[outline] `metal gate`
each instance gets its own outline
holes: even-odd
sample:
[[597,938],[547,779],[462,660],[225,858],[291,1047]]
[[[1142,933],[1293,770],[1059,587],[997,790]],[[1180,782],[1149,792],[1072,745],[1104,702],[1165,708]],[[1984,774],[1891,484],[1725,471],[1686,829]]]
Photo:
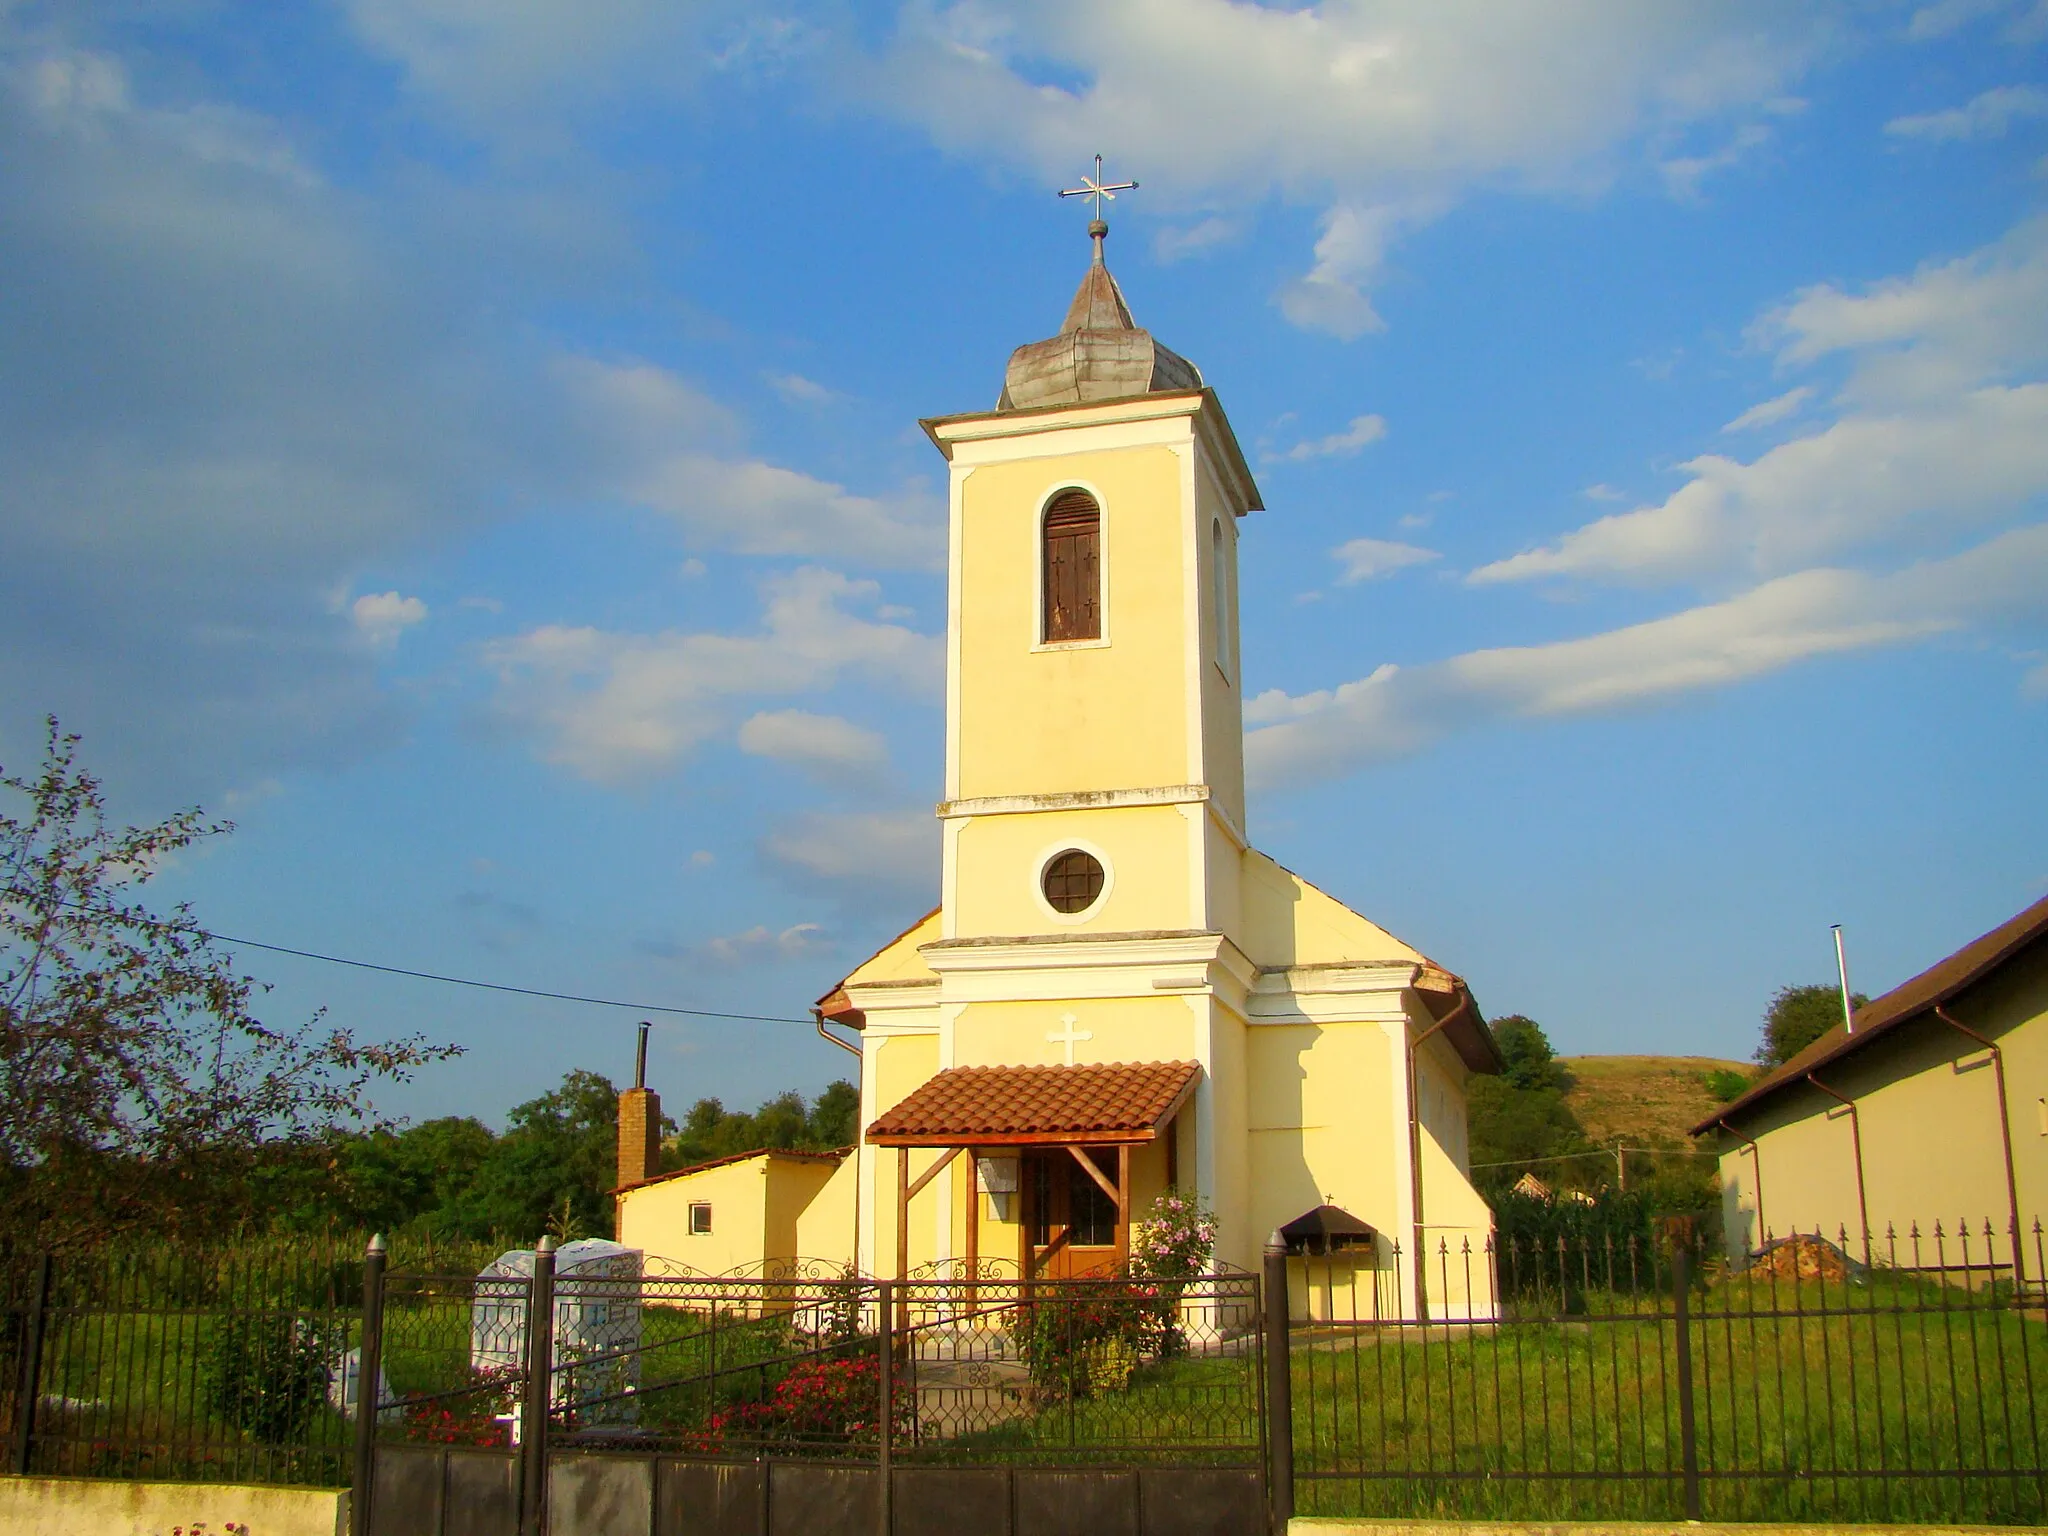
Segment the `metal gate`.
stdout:
[[902,1281],[877,1281],[805,1263],[746,1276],[703,1277],[650,1259],[556,1274],[553,1251],[543,1246],[529,1276],[385,1275],[375,1255],[368,1272],[360,1379],[377,1384],[378,1413],[359,1415],[354,1536],[909,1536],[970,1530],[977,1536],[1248,1536],[1268,1529],[1265,1350],[1258,1276],[1234,1273],[1168,1282],[1114,1278],[1027,1283],[989,1263],[939,1266]]

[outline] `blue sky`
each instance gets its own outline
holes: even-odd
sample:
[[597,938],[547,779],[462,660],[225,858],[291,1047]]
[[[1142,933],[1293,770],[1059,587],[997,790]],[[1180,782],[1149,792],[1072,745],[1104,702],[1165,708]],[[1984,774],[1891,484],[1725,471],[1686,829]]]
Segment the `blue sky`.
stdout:
[[[1143,187],[1115,203],[1109,256],[1140,322],[1204,369],[1253,459],[1269,509],[1245,528],[1242,607],[1256,842],[1470,980],[1487,1011],[1537,1016],[1564,1050],[1749,1054],[1770,991],[1832,972],[1828,923],[1845,923],[1857,985],[1879,992],[2048,891],[2048,4],[2027,0],[1253,6],[1191,0],[875,5],[473,0],[0,4],[0,763],[25,766],[54,710],[135,819],[200,801],[240,830],[161,873],[155,890],[241,938],[544,989],[791,1017],[934,897],[944,477],[916,419],[992,405],[1009,350],[1053,331],[1087,258],[1086,209],[1054,199],[1101,154]],[[276,1014],[460,1041],[470,1053],[384,1100],[399,1113],[499,1113],[576,1066],[629,1071],[633,1014],[403,982],[243,949]],[[798,1026],[664,1019],[654,1081],[672,1100],[815,1089],[851,1064]]]

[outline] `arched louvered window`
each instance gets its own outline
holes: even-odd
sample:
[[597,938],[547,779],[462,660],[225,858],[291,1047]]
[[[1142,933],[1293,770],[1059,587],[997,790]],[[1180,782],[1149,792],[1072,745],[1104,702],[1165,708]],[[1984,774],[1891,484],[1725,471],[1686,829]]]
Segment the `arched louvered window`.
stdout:
[[1101,635],[1100,586],[1100,511],[1094,499],[1084,491],[1070,488],[1054,497],[1045,511],[1042,534],[1042,638],[1045,643],[1098,639]]

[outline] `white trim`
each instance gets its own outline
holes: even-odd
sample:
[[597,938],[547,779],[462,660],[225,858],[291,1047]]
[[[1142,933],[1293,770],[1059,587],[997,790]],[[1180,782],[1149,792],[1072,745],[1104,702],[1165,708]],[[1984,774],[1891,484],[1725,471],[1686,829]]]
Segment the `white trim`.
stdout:
[[[1041,848],[1033,863],[1032,891],[1042,913],[1050,920],[1064,926],[1077,926],[1099,916],[1113,891],[1115,882],[1114,864],[1101,846],[1087,839],[1065,838],[1050,843]],[[1045,873],[1052,860],[1069,851],[1081,851],[1094,857],[1103,870],[1103,885],[1096,898],[1087,907],[1071,913],[1064,913],[1053,907],[1044,894]]]
[[948,584],[946,684],[946,730],[944,772],[945,793],[950,798],[958,795],[960,780],[961,669],[962,535],[964,520],[964,487],[974,468],[954,465],[949,478]]
[[945,940],[957,937],[959,841],[965,821],[941,818],[942,845],[940,937]]
[[1199,448],[1193,442],[1173,446],[1178,463],[1180,543],[1183,563],[1182,588],[1183,676],[1186,779],[1207,784],[1206,712],[1204,706],[1204,680],[1202,672],[1200,538],[1196,531],[1200,521],[1199,470]]
[[[1106,648],[1110,646],[1110,570],[1108,526],[1110,509],[1099,487],[1090,481],[1067,477],[1042,494],[1033,517],[1031,559],[1034,576],[1034,598],[1030,619],[1033,640],[1028,649],[1033,653]],[[1043,639],[1045,608],[1043,585],[1045,570],[1045,521],[1051,501],[1067,490],[1080,490],[1091,497],[1097,510],[1098,610],[1099,634],[1094,638],[1053,642]],[[957,783],[950,788],[957,795]]]
[[983,816],[1184,804],[1208,801],[1211,796],[1210,786],[1203,784],[1186,784],[1128,789],[1004,795],[940,802],[934,812],[942,821]]

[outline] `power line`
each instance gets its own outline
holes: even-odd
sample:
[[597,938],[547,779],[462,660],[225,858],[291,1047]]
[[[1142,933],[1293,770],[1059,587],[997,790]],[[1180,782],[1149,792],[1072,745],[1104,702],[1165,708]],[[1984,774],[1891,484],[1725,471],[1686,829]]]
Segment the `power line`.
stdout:
[[1622,1146],[1613,1146],[1572,1153],[1538,1157],[1468,1164],[1472,1170],[1577,1160],[1589,1157],[1611,1159],[1617,1153],[1658,1156],[1718,1157],[1719,1153],[1691,1148],[1646,1148]]
[[696,1009],[562,993],[432,973],[286,947],[200,930],[209,941],[246,947],[380,973],[518,995],[633,1011],[739,1021],[811,1024],[809,1019]]

